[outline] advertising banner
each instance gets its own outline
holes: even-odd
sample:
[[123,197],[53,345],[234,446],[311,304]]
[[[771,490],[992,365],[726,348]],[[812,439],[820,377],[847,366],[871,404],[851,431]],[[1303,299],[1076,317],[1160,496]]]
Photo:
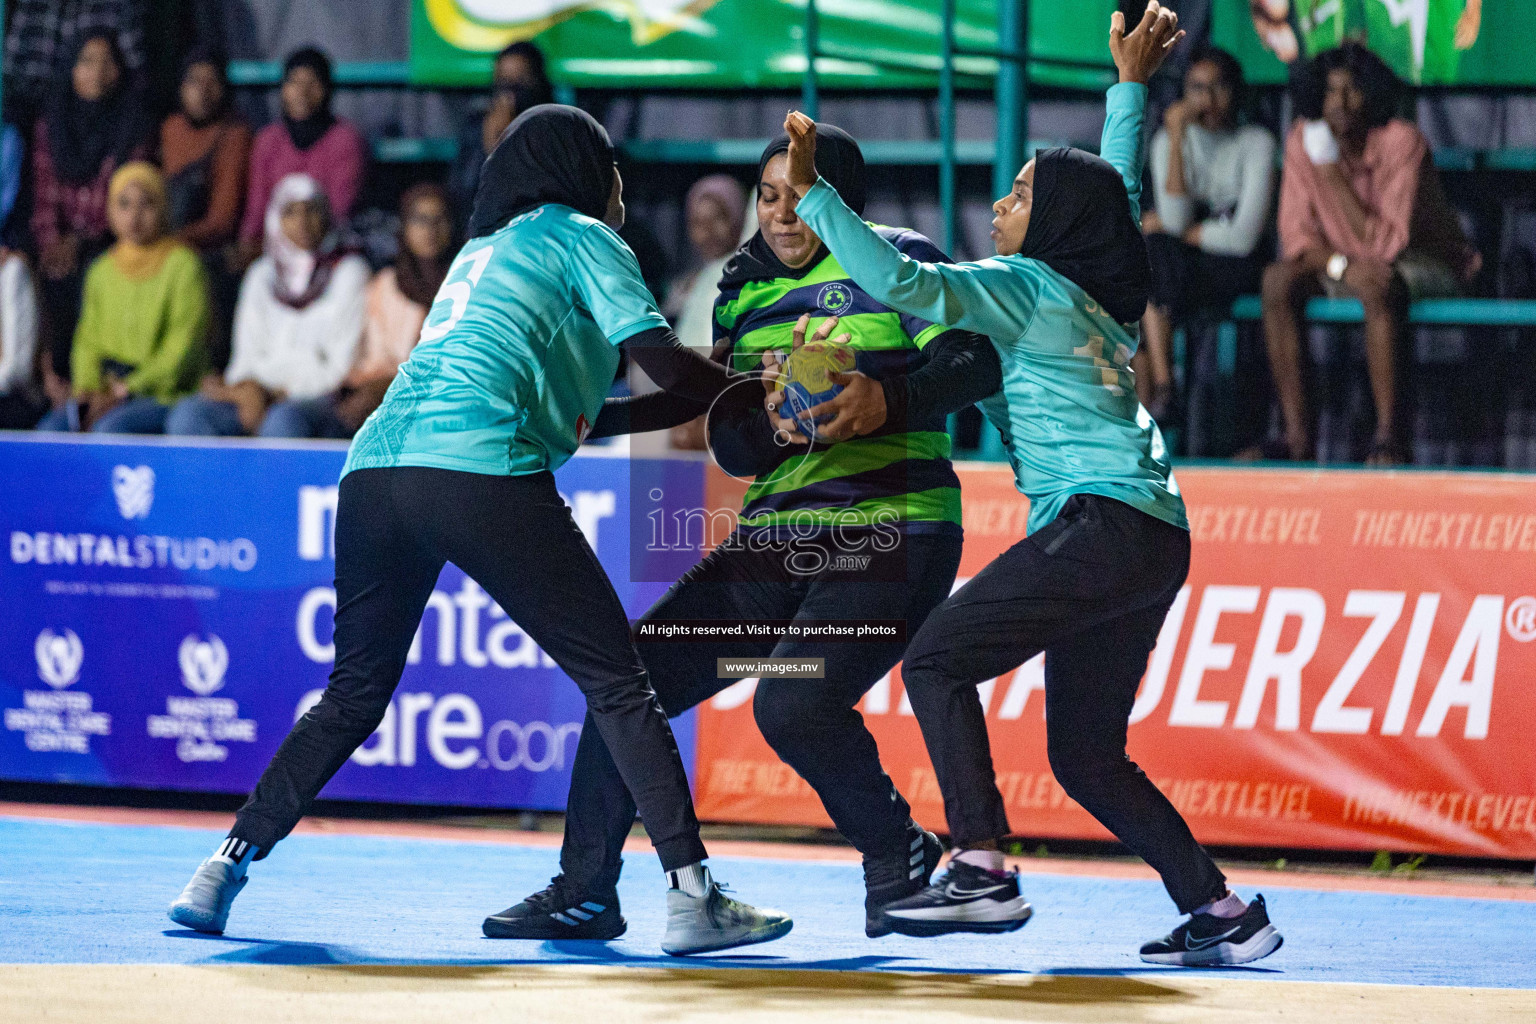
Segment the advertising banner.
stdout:
[[1536,82],[1536,72],[1528,55],[1528,39],[1536,24],[1536,6],[1508,0],[1220,0],[1213,21],[1213,41],[1239,56],[1251,81],[1282,85],[1286,80],[1286,65],[1352,40],[1361,42],[1383,59],[1402,80],[1415,85],[1529,86]]
[[[1193,563],[1188,582],[1168,615],[1131,715],[1130,754],[1185,815],[1200,840],[1216,844],[1405,850],[1525,858],[1536,852],[1536,477],[1469,473],[1190,468],[1178,470],[1193,529]],[[700,711],[697,782],[700,815],[715,820],[829,825],[815,794],[771,752],[754,728],[748,679],[717,696]],[[1046,757],[1042,657],[981,686],[999,781],[1015,832],[1035,837],[1108,838],[1108,833],[1064,793],[1052,776]],[[898,671],[875,686],[860,705],[891,775],[924,825],[943,828],[942,801]],[[966,540],[963,579],[1023,536],[1028,503],[1015,493],[1005,467],[962,467]]]
[[[495,53],[513,41],[532,40],[545,51],[555,81],[574,86],[800,89],[807,66],[804,35],[806,4],[781,0],[641,0],[596,4],[583,0],[412,0],[411,73],[415,83],[433,86],[486,86]],[[819,3],[820,80],[826,87],[934,87],[939,63],[941,23],[938,3],[928,0],[864,0],[854,3]],[[1074,0],[1069,3],[1032,5],[1029,45],[1033,57],[1086,62],[1104,68],[1083,69],[1040,63],[1030,73],[1042,84],[1103,88],[1112,69],[1107,50],[1107,25],[1117,0]],[[956,0],[956,47],[978,49],[997,47],[996,0]],[[987,57],[960,57],[955,64],[960,75],[992,77],[998,62]]]
[[[0,441],[0,532],[5,548],[0,575],[0,779],[235,793],[248,791],[296,717],[318,697],[330,671],[334,561],[332,534],[343,445],[230,442],[202,445],[45,439],[17,434]],[[562,810],[585,705],[577,688],[481,589],[450,564],[431,598],[401,683],[381,725],[323,792],[330,798]],[[697,556],[680,548],[630,559],[632,476],[644,463],[597,455],[574,458],[555,478],[632,616],[644,610]],[[664,472],[669,499],[698,505],[703,481],[696,463]],[[691,721],[676,722],[685,758],[692,754]]]
[[[508,43],[531,38],[547,52],[555,79],[574,86],[686,86],[692,88],[798,88],[806,67],[804,37],[805,3],[776,0],[633,0],[598,5],[582,0],[412,0],[411,70],[414,82],[434,86],[483,86],[490,82],[493,55]],[[1533,5],[1504,0],[1213,0],[1208,18],[1212,41],[1237,55],[1253,83],[1284,84],[1287,65],[1352,39],[1366,44],[1409,84],[1457,86],[1531,86],[1536,77],[1526,52],[1536,20]],[[817,67],[827,87],[933,87],[940,58],[939,4],[922,0],[861,0],[856,4],[823,1],[818,6],[823,57]],[[1107,24],[1117,0],[1030,4],[1028,34],[1032,81],[1042,85],[1102,89],[1108,82]],[[955,38],[959,48],[985,49],[997,46],[997,0],[957,0]],[[960,74],[988,78],[997,72],[995,59],[962,56],[955,65]],[[1050,61],[1087,62],[1106,71],[1063,66]]]

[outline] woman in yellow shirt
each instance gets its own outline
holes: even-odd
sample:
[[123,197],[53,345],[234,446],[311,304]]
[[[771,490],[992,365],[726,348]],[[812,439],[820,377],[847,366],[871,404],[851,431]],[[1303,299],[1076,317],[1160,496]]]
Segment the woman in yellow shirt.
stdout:
[[88,430],[107,433],[162,433],[169,405],[193,391],[206,363],[204,339],[208,317],[207,289],[202,265],[193,251],[169,234],[165,181],[160,172],[148,163],[134,162],[121,167],[110,180],[107,215],[117,243],[93,263],[86,277],[81,317],[75,333],[71,355],[74,397],[44,417],[39,430]]

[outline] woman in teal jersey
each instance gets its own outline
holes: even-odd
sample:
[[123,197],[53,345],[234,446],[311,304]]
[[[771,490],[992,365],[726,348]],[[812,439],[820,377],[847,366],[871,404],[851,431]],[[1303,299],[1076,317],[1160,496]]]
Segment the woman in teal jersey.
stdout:
[[[821,660],[821,678],[759,680],[752,698],[756,724],[767,742],[817,793],[836,828],[863,855],[866,935],[888,934],[878,908],[921,891],[938,864],[943,847],[911,819],[909,806],[880,764],[878,748],[856,705],[893,667],[932,609],[951,593],[962,547],[959,481],[950,465],[945,416],[998,390],[1002,376],[996,352],[984,337],[892,311],[862,292],[794,213],[798,200],[784,179],[789,137],[779,136],[760,155],[756,185],[759,229],[725,266],[715,307],[714,356],[742,370],[757,370],[766,357],[804,341],[836,337],[856,360],[858,386],[874,404],[869,435],[837,444],[778,444],[766,409],[710,420],[709,443],[722,469],[752,480],[735,531],[681,578],[640,620],[637,644],[667,714],[679,715],[737,682],[719,677],[718,659],[768,658]],[[636,811],[598,730],[584,729],[574,762],[561,859],[563,886],[600,902],[616,902],[624,845]],[[867,642],[788,635],[681,642],[646,640],[647,627],[683,621],[901,623],[900,636]],[[698,417],[707,407],[666,393],[607,402],[593,435],[659,429]],[[855,139],[833,125],[819,125],[817,168],[859,212],[866,192],[865,160]],[[947,259],[928,239],[904,228],[880,227],[881,236],[915,259]],[[522,914],[521,938],[559,937],[549,921]]]
[[798,210],[858,284],[894,309],[990,335],[1003,364],[1003,390],[983,406],[1005,437],[1019,489],[1031,499],[1030,533],[936,609],[907,651],[903,675],[938,777],[956,853],[946,878],[883,911],[893,929],[909,934],[1013,930],[1031,914],[1014,875],[1004,874],[999,842],[1010,830],[993,768],[977,685],[1045,652],[1048,749],[1053,770],[1066,792],[1157,869],[1187,922],[1140,951],[1148,961],[1179,964],[1246,962],[1268,954],[1281,944],[1259,897],[1247,905],[1230,890],[1177,811],[1126,755],[1127,726],[1137,687],[1164,618],[1187,575],[1190,546],[1184,510],[1157,427],[1137,401],[1128,364],[1137,344],[1134,324],[1146,306],[1149,271],[1137,223],[1145,84],[1179,36],[1176,17],[1153,1],[1133,34],[1116,12],[1110,40],[1121,83],[1110,90],[1100,158],[1072,150],[1047,150],[1023,168],[1010,194],[993,204],[997,257],[959,265],[926,264],[903,257],[870,230],[814,172],[815,126],[801,114],[790,114],[790,184],[802,197]]
[[[444,563],[450,560],[475,580],[582,689],[595,724],[636,801],[670,882],[665,952],[680,954],[766,941],[789,931],[789,918],[732,900],[710,879],[681,757],[631,637],[626,612],[556,489],[552,471],[568,460],[595,419],[625,349],[661,387],[709,402],[743,379],[681,347],[657,311],[632,254],[615,232],[625,215],[612,147],[602,125],[575,108],[544,104],[517,117],[486,162],[466,242],[438,293],[415,349],[354,441],[341,479],[335,534],[336,565],[335,666],[324,694],[288,734],[217,852],[203,863],[171,910],[172,920],[200,930],[221,932],[250,860],[262,858],[295,826],[325,783],[383,720],[419,622]],[[555,885],[535,911],[570,927],[600,919],[612,937],[625,930],[617,906],[570,899]],[[499,914],[482,926],[493,938],[500,933]]]

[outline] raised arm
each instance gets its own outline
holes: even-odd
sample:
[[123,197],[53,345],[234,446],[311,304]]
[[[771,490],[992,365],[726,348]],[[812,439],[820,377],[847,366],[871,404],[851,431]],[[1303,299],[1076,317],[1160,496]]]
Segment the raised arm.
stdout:
[[1147,89],[1141,82],[1123,81],[1109,88],[1106,98],[1106,119],[1101,139],[1100,155],[1119,172],[1128,194],[1133,218],[1139,220],[1141,213],[1140,201],[1144,152],[1142,143]]
[[1147,93],[1146,84],[1184,34],[1178,27],[1178,17],[1174,12],[1151,0],[1135,30],[1127,34],[1124,15],[1118,11],[1112,13],[1109,46],[1119,74],[1119,83],[1109,89],[1106,99],[1107,114],[1101,140],[1100,155],[1120,173],[1128,193],[1133,217],[1139,220],[1143,153],[1143,126]]
[[825,180],[817,179],[797,205],[797,214],[820,237],[837,260],[861,288],[886,306],[933,322],[1002,338],[1016,337],[1027,325],[1036,303],[1031,281],[994,259],[952,265],[921,262],[904,255],[855,214]]

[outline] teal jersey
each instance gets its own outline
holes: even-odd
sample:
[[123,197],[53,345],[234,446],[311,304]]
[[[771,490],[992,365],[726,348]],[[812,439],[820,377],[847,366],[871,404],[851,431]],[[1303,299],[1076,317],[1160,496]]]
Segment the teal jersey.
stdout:
[[[825,181],[819,181],[798,204],[797,211],[862,288],[881,303],[911,315],[990,336],[1003,365],[1003,389],[983,403],[983,410],[1003,435],[1019,490],[1031,499],[1030,533],[1052,521],[1072,494],[1089,493],[1117,499],[1180,528],[1189,526],[1160,431],[1137,399],[1129,362],[1138,344],[1137,326],[1118,324],[1078,286],[1039,261],[1013,255],[951,265],[918,261],[902,254],[851,211]],[[1146,86],[1125,82],[1109,89],[1101,155],[1120,173],[1130,195],[1133,216],[1138,216]]]
[[611,228],[564,205],[548,204],[518,216],[494,234],[467,242],[453,263],[427,316],[418,345],[398,372],[383,401],[355,436],[343,471],[394,466],[431,467],[490,475],[525,475],[556,469],[570,458],[593,423],[615,377],[620,360],[617,345],[640,331],[668,327],[644,283],[634,254]]

